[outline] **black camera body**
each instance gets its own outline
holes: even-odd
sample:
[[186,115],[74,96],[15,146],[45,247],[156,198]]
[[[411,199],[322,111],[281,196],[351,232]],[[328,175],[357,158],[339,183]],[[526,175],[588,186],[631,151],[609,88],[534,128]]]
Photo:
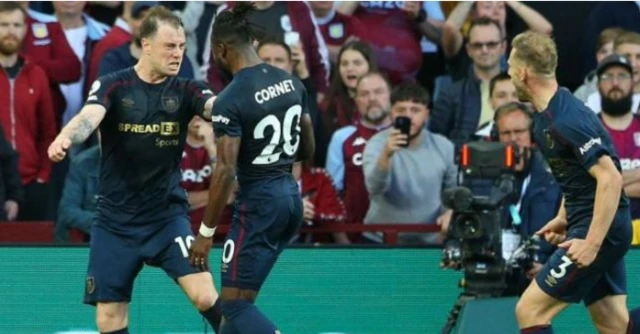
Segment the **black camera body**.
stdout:
[[467,187],[456,187],[443,192],[442,201],[445,206],[454,209],[450,224],[448,240],[443,251],[443,263],[457,263],[458,268],[464,270],[464,288],[479,294],[498,296],[506,288],[505,279],[508,269],[532,262],[528,257],[534,253],[530,250],[534,247],[529,243],[523,243],[528,249],[518,249],[518,258],[513,261],[505,261],[502,256],[502,211],[505,204],[517,202],[519,195],[515,177],[515,168],[520,160],[518,148],[513,145],[494,142],[471,142],[461,147],[457,160],[465,185],[476,179],[488,185],[488,193],[484,195],[475,194]]

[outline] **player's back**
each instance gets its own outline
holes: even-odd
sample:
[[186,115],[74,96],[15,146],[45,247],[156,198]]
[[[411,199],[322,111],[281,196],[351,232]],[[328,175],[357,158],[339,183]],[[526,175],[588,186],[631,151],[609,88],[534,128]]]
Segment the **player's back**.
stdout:
[[221,92],[214,105],[213,123],[217,135],[241,136],[241,145],[238,156],[238,181],[240,186],[239,197],[265,198],[291,195],[300,192],[291,174],[292,165],[295,161],[300,142],[300,121],[302,114],[307,112],[306,92],[302,83],[296,78],[282,70],[266,64],[260,64],[238,71],[230,85]]
[[[621,171],[620,162],[612,141],[609,135],[593,111],[587,107],[564,88],[560,88],[549,104],[547,110],[534,116],[535,121],[534,132],[537,146],[549,163],[550,167],[560,186],[565,199],[565,206],[570,222],[590,220],[592,215],[597,183],[594,177],[590,175],[589,171],[598,161],[601,156],[608,155],[618,170]],[[628,210],[628,199],[622,190],[618,210]]]

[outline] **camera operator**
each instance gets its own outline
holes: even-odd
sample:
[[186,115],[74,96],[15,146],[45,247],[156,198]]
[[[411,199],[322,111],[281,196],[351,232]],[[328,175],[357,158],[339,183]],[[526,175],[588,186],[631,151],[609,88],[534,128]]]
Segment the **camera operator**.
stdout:
[[[520,160],[515,168],[515,174],[517,186],[520,190],[520,195],[517,202],[504,205],[502,217],[503,229],[503,257],[509,257],[520,241],[530,237],[556,215],[561,198],[561,191],[540,153],[535,150],[531,131],[533,124],[532,111],[527,105],[516,102],[510,102],[497,109],[494,116],[494,138],[505,144],[515,143],[520,151]],[[507,296],[520,295],[553,251],[553,246],[541,239],[537,255],[537,259],[530,268],[520,271],[515,271],[506,280],[508,288],[503,294]]]

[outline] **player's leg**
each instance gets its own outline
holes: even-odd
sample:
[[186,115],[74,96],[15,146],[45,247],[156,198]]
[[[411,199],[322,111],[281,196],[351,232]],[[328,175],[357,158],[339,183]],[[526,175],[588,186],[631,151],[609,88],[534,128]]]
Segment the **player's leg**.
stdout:
[[86,280],[84,302],[96,306],[96,323],[100,333],[110,333],[123,334],[128,333],[128,306],[133,288],[133,283],[142,266],[142,260],[139,254],[139,250],[134,243],[103,229],[95,223],[92,228],[92,233],[88,272]]
[[[607,255],[611,256],[610,262],[615,263],[608,269],[585,298],[585,303],[588,307],[589,312],[595,326],[601,334],[625,333],[633,328],[633,324],[630,320],[627,304],[626,273],[624,259],[618,259],[626,251],[615,252],[615,249],[607,248],[602,255]],[[618,258],[616,263],[614,256]]]
[[576,303],[582,300],[601,277],[602,273],[593,268],[578,269],[576,265],[566,255],[566,249],[557,249],[552,255],[521,297],[516,307],[516,316],[522,333],[529,333],[542,334],[553,333],[551,326],[551,320],[571,303]]
[[221,316],[220,304],[211,273],[189,265],[188,251],[194,238],[191,231],[187,216],[177,218],[166,225],[144,244],[144,255],[150,265],[161,267],[165,272],[179,284],[191,302],[205,319],[210,323],[213,329],[217,332],[220,324]]
[[279,333],[275,324],[268,319],[254,304],[259,291],[282,251],[300,226],[302,218],[302,204],[298,195],[290,198],[285,197],[268,203],[260,202],[240,202],[238,215],[234,215],[234,222],[225,242],[222,261],[222,300],[223,322],[220,334],[252,333],[259,334],[270,334]]

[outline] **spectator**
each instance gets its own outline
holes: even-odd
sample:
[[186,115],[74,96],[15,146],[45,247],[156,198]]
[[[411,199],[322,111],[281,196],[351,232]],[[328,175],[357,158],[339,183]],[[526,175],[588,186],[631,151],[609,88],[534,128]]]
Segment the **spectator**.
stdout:
[[377,71],[377,63],[368,44],[361,41],[353,41],[344,45],[339,52],[337,66],[335,67],[330,88],[326,99],[322,102],[321,106],[325,126],[328,135],[330,135],[337,129],[345,126],[357,124],[359,117],[359,113],[356,108],[354,100],[356,90],[356,86],[360,77],[371,71]]
[[196,234],[203,219],[204,213],[209,197],[209,189],[211,173],[216,161],[216,150],[212,125],[198,116],[194,116],[188,126],[186,142],[181,162],[182,179],[181,186],[187,191],[189,204],[189,213],[192,231]]
[[397,84],[407,80],[414,81],[421,66],[422,59],[420,42],[423,35],[427,37],[434,37],[432,20],[428,18],[419,1],[342,1],[338,9],[343,14],[356,17],[367,27],[367,39],[370,43],[379,62],[380,70],[388,74],[392,84]]
[[11,146],[6,137],[1,126],[0,128],[0,203],[4,203],[0,208],[0,221],[13,221],[17,218],[20,208],[20,204],[24,200],[24,196],[18,166],[18,154]]
[[469,67],[467,76],[443,90],[434,105],[433,115],[430,122],[429,127],[432,132],[444,135],[455,144],[459,145],[471,139],[476,131],[484,124],[492,120],[494,111],[490,103],[490,82],[493,77],[499,74],[501,70],[500,59],[504,56],[506,45],[500,26],[495,20],[484,17],[474,21],[469,30],[469,38],[466,48],[469,55],[473,62],[473,66]]
[[[518,99],[515,87],[511,81],[511,78],[507,72],[502,72],[491,79],[489,87],[489,103],[492,109],[496,110],[500,107],[510,102],[517,102]],[[479,138],[488,137],[491,135],[491,129],[493,129],[494,123],[492,120],[480,126],[478,131],[474,134]]]
[[83,13],[83,11],[86,5],[86,1],[53,1],[54,15],[39,14],[36,18],[44,22],[59,22],[64,30],[67,41],[82,64],[82,74],[79,81],[68,84],[61,85],[60,88],[67,102],[65,110],[62,117],[62,125],[65,125],[72,117],[76,115],[84,103],[85,89],[84,85],[92,50],[95,43],[105,36],[110,28],[102,23]]
[[602,111],[599,115],[605,128],[610,135],[619,157],[622,173],[624,190],[630,200],[631,219],[640,219],[640,117],[632,112],[632,98],[633,92],[632,83],[633,69],[629,60],[625,57],[617,54],[613,54],[603,59],[598,66],[596,74],[598,78],[598,87],[601,97]]
[[69,169],[64,185],[58,211],[58,216],[55,229],[55,238],[57,242],[69,242],[69,231],[75,229],[82,232],[86,239],[90,236],[91,230],[95,215],[97,203],[97,189],[99,181],[101,153],[99,145],[94,145],[73,157]]
[[[602,31],[599,35],[596,46],[596,57],[598,64],[606,57],[614,53],[614,42],[617,37],[625,31],[623,29],[614,27],[615,28],[608,28]],[[574,96],[586,103],[590,95],[598,92],[597,84],[598,80],[595,69],[588,73],[583,84],[574,92]]]
[[116,20],[113,26],[110,30],[95,46],[92,53],[86,83],[85,85],[93,83],[98,76],[100,62],[107,51],[114,48],[131,41],[134,33],[138,29],[147,10],[158,3],[155,1],[125,1],[123,4],[123,13]]
[[596,67],[598,63],[595,56],[596,52],[597,40],[601,32],[607,28],[618,27],[630,31],[640,33],[640,4],[633,1],[601,1],[598,5],[594,7],[589,15],[586,19],[582,37],[584,41],[584,46],[581,53],[585,55],[584,60],[582,76],[584,76],[590,71]]
[[[100,61],[98,72],[99,77],[134,66],[138,61],[142,52],[141,40],[139,36],[139,32],[140,26],[148,8],[136,12],[135,17],[132,21],[131,29],[132,27],[133,40],[125,43],[115,48],[108,50]],[[183,57],[179,71],[177,76],[192,79],[194,78],[193,67],[188,57]]]
[[430,93],[434,92],[435,86],[434,80],[438,76],[445,74],[445,67],[444,58],[441,51],[441,35],[445,20],[445,16],[442,10],[441,1],[423,1],[422,6],[427,20],[420,26],[424,26],[423,31],[423,36],[420,42],[422,53],[422,64],[420,70],[417,75],[418,82],[426,88]]
[[[625,56],[630,62],[633,72],[633,83],[632,112],[637,113],[640,105],[640,33],[627,31],[620,34],[614,41],[614,49],[615,53]],[[599,91],[591,94],[587,100],[586,105],[595,112],[600,113],[602,105]]]
[[278,39],[263,39],[257,47],[258,56],[266,63],[296,75],[300,78],[307,91],[309,112],[314,126],[314,134],[316,145],[316,151],[314,159],[314,165],[319,166],[324,166],[328,141],[326,133],[321,120],[319,109],[317,102],[317,91],[311,81],[304,52],[300,43],[290,47],[282,41]]
[[[410,134],[408,138],[395,128],[385,130],[373,136],[366,145],[363,158],[363,167],[365,182],[371,201],[364,224],[399,223],[405,224],[436,223],[446,228],[451,217],[451,210],[443,208],[440,197],[440,191],[456,185],[457,168],[454,162],[454,145],[441,135],[434,134],[425,129],[424,125],[428,118],[429,95],[425,89],[416,84],[404,84],[395,88],[391,96],[391,115],[394,120],[401,116],[410,118],[411,122]],[[441,243],[441,233],[432,233],[424,235],[408,233],[399,235],[399,243],[427,243],[432,244]],[[365,237],[375,242],[381,242],[381,238],[378,234],[366,233]],[[403,149],[403,144],[409,144]]]
[[[549,35],[551,35],[554,27],[538,12],[523,3],[519,1],[465,1],[459,3],[448,17],[444,25],[442,33],[442,44],[444,55],[449,61],[449,70],[454,81],[458,80],[466,76],[471,60],[463,50],[463,46],[465,43],[462,28],[466,19],[470,16],[472,20],[476,20],[480,18],[490,18],[498,23],[503,37],[509,42],[514,37],[512,29],[508,29],[507,24],[507,15],[506,6],[510,7],[526,24],[530,30]],[[504,56],[502,59],[503,69],[506,69],[506,60]]]
[[[31,16],[32,12],[36,17],[39,13],[29,10],[26,22],[27,30],[22,50],[25,56],[33,61],[44,70],[47,75],[51,92],[57,128],[61,128],[62,120],[62,115],[66,107],[66,101],[60,90],[60,84],[72,83],[80,79],[82,72],[80,60],[75,55],[67,40],[61,25],[56,22],[49,22],[45,23],[38,21]],[[29,2],[24,0],[21,4],[23,9],[27,10]]]
[[334,1],[310,1],[309,3],[328,49],[330,61],[335,64],[338,58],[338,54],[342,45],[348,42],[361,39],[366,41],[366,27],[356,18],[352,16],[347,16],[336,11],[334,7]]
[[[510,102],[498,108],[495,114],[495,132],[499,141],[506,144],[514,143],[519,147],[521,159],[515,168],[515,174],[516,186],[519,191],[519,198],[505,205],[502,213],[503,231],[503,258],[509,259],[521,240],[532,236],[549,221],[555,217],[559,208],[562,194],[559,187],[540,153],[533,149],[534,145],[532,141],[533,114],[532,110],[522,103],[514,102]],[[512,272],[507,279],[508,287],[504,294],[516,296],[522,294],[531,280],[540,270],[554,250],[553,246],[545,241],[541,241],[537,253],[537,259],[532,268]]]
[[[327,169],[333,180],[335,187],[342,195],[346,208],[346,222],[352,224],[362,224],[369,208],[369,198],[362,169],[363,155],[366,145],[370,138],[380,131],[385,129],[391,125],[390,112],[390,84],[379,72],[370,72],[359,78],[355,98],[357,107],[361,114],[361,121],[356,125],[349,125],[336,131],[332,137],[327,155]],[[350,239],[355,242],[360,239],[358,235],[351,235]]]
[[22,48],[26,31],[26,24],[27,14],[21,6],[14,2],[0,3],[0,65],[3,69],[0,73],[0,97],[4,101],[0,106],[0,123],[12,146],[19,153],[19,170],[25,193],[25,200],[18,215],[18,220],[41,220],[45,218],[47,198],[46,185],[49,179],[51,166],[47,153],[47,148],[53,140],[56,134],[53,108],[48,80],[43,70],[38,66],[18,54]]
[[[277,38],[281,35],[286,42],[285,35],[297,32],[298,40],[302,45],[308,66],[311,79],[318,92],[318,102],[323,96],[327,89],[327,84],[329,69],[328,51],[314,19],[311,11],[306,3],[301,1],[284,2],[280,1],[259,1],[254,3],[257,10],[249,16],[249,22],[255,27],[254,32],[258,41],[264,38]],[[207,41],[203,58],[209,67],[207,75],[208,81],[213,90],[218,92],[222,90],[230,80],[229,76],[224,74],[210,61],[211,47],[210,42],[211,30],[209,30]],[[228,6],[223,4],[218,8],[218,12],[225,10]]]
[[[302,196],[304,209],[303,224],[309,227],[321,227],[333,224],[344,223],[345,217],[345,208],[337,193],[330,176],[323,168],[311,168],[306,162],[298,162],[293,165],[293,172],[294,178],[298,181]],[[331,242],[341,244],[350,244],[349,240],[344,232],[335,232],[329,236],[319,233],[300,234],[297,238],[297,242],[302,243],[327,243]]]

